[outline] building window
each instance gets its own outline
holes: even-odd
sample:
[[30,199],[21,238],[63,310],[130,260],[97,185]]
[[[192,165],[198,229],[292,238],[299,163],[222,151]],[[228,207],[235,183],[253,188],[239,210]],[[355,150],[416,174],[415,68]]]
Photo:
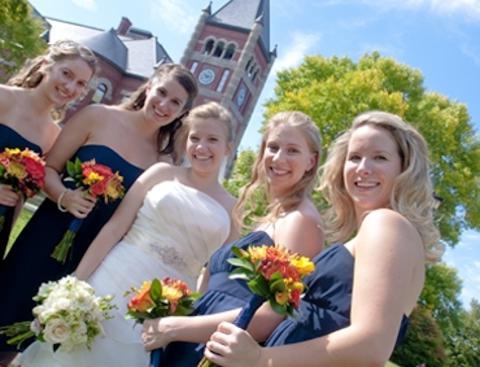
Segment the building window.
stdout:
[[253,83],[256,79],[257,75],[259,71],[259,68],[257,68],[252,76],[252,77],[251,79]]
[[248,70],[250,66],[253,61],[253,57],[251,57],[247,63],[245,69],[245,71],[249,71]]
[[92,97],[92,102],[97,103],[101,103],[108,90],[108,89],[105,83],[99,83]]
[[230,73],[230,70],[226,69],[223,72],[221,79],[217,87],[216,91],[218,92],[222,92],[224,88],[226,81],[227,80]]
[[214,51],[213,56],[217,57],[221,57],[222,54],[224,50],[225,44],[224,42],[220,41],[216,46]]
[[211,53],[213,49],[214,45],[214,40],[212,39],[210,39],[206,42],[205,47],[203,53],[203,54],[207,54],[207,55]]
[[232,43],[227,46],[224,56],[223,57],[223,58],[228,60],[232,59],[235,52],[235,45]]
[[192,63],[191,68],[190,70],[192,74],[195,73],[196,70],[199,64],[199,63],[195,61],[195,62]]

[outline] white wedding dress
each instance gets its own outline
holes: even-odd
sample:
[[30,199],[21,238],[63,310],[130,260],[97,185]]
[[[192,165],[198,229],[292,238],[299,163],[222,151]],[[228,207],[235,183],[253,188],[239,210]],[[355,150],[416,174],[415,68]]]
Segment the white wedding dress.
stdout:
[[121,242],[114,247],[88,281],[95,289],[97,295],[114,294],[114,302],[119,308],[113,312],[114,319],[104,321],[105,337],[97,337],[90,349],[78,350],[71,353],[53,352],[51,346],[36,341],[22,354],[21,363],[23,367],[127,367],[148,366],[150,356],[144,349],[140,339],[141,325],[134,326],[134,321],[125,319],[127,299],[123,294],[133,286],[140,286],[143,281],[168,276],[186,281],[194,290],[196,280],[202,267],[213,252],[225,242],[230,230],[230,218],[228,212],[216,201],[205,193],[176,181],[167,181],[156,185],[148,192],[132,226]]

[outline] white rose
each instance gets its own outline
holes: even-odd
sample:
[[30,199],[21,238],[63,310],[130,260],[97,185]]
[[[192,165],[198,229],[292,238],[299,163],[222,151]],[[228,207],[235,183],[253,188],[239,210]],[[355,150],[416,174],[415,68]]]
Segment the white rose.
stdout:
[[43,335],[46,341],[53,344],[64,343],[70,336],[71,331],[69,325],[62,319],[56,318],[48,321],[43,332]]
[[36,317],[31,323],[30,326],[30,330],[35,333],[34,334],[38,336],[41,333],[42,329],[40,322]]

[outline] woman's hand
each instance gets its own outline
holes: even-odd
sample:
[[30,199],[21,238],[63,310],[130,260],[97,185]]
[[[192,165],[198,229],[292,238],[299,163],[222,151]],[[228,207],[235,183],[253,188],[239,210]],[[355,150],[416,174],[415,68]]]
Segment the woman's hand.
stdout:
[[6,185],[0,184],[0,205],[6,205],[4,206],[14,207],[19,203],[20,199],[20,195],[14,191],[13,190],[9,185]]
[[167,326],[168,322],[168,317],[164,317],[156,319],[149,320],[145,320],[143,324],[143,330],[141,335],[144,346],[144,348],[148,351],[160,348],[165,346],[171,342],[170,338],[168,336],[168,330]]
[[86,193],[79,188],[78,189],[66,191],[59,204],[66,209],[73,215],[78,218],[83,219],[91,212],[95,205],[96,201],[94,197]]
[[262,349],[249,333],[230,323],[223,322],[218,325],[217,331],[213,333],[206,345],[206,348],[204,353],[205,357],[214,363],[221,366],[236,367],[245,367],[243,366],[255,367],[266,366],[261,362]]

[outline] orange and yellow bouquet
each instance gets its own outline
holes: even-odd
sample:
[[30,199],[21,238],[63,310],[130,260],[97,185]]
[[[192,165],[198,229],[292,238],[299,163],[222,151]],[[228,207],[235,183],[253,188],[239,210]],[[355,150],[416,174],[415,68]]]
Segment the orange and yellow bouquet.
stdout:
[[[243,308],[233,323],[242,329],[246,329],[257,310],[263,302],[268,301],[273,310],[282,315],[293,315],[300,303],[302,295],[305,289],[303,278],[314,271],[314,264],[309,258],[290,252],[286,249],[279,246],[250,246],[246,250],[235,247],[231,249],[236,257],[226,260],[235,267],[230,276],[231,279],[241,279],[245,280],[253,296]],[[204,357],[197,367],[216,366]]]
[[[44,185],[45,175],[45,162],[38,154],[27,148],[21,150],[18,148],[6,148],[0,155],[0,183],[11,187],[15,191],[22,194],[26,198],[32,197],[42,189]],[[5,219],[5,214],[8,207],[0,205],[0,232],[3,228]]]
[[[198,293],[192,292],[186,283],[182,281],[167,277],[162,280],[154,279],[151,281],[145,281],[140,288],[133,288],[125,294],[134,294],[128,304],[126,317],[140,323],[147,319],[151,319],[168,316],[185,316],[190,314],[193,310],[193,303],[198,297]],[[150,366],[158,367],[161,357],[162,349],[157,349],[151,352]]]
[[[92,196],[96,199],[102,199],[106,204],[121,198],[125,195],[125,190],[123,184],[123,177],[117,172],[113,172],[110,167],[96,163],[94,159],[86,162],[81,162],[78,158],[73,162],[71,161],[67,162],[66,169],[68,176],[65,180],[73,182],[77,188],[80,188]],[[61,263],[65,263],[68,254],[77,233],[82,223],[83,219],[75,218],[70,225],[59,244],[55,248],[51,256]]]

